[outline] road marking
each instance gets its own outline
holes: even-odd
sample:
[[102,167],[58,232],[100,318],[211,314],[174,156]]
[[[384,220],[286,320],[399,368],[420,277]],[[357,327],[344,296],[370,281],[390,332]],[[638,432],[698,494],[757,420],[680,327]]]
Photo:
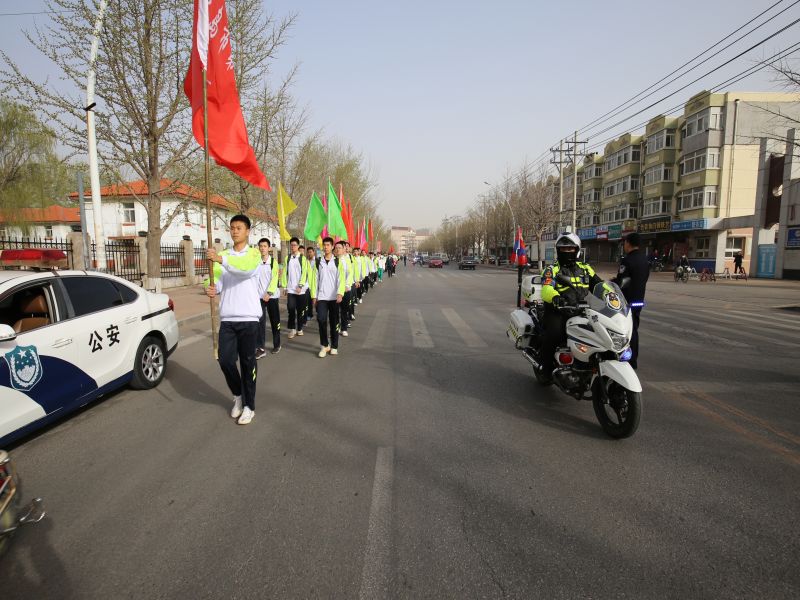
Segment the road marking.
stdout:
[[[770,335],[763,335],[745,330],[736,329],[737,326],[729,324],[724,325],[711,323],[709,318],[706,317],[702,322],[702,326],[712,329],[720,330],[728,334],[743,337],[748,337],[766,343],[781,346],[796,347],[798,343],[779,340]],[[677,317],[686,318],[685,314],[673,309],[672,311]],[[710,335],[717,335],[715,334],[707,334]]]
[[443,278],[447,278],[450,276],[447,274],[442,272],[438,274],[440,275],[439,276]]
[[459,314],[452,307],[446,307],[441,309],[444,315],[468,347],[474,348],[481,347],[486,347],[487,345],[475,332]]
[[418,272],[417,277],[421,279],[422,277],[423,279],[423,276],[420,272],[419,274]]
[[[761,325],[763,327],[769,325],[777,325],[780,330],[791,330],[800,331],[800,325],[797,325],[797,321],[785,321],[776,319],[772,315],[761,317],[754,317],[748,313],[742,313],[735,311],[730,311],[725,313],[725,317],[747,321]],[[702,311],[710,314],[719,315],[719,312],[707,311]]]
[[671,336],[658,333],[651,328],[646,327],[648,322],[645,322],[645,328],[639,327],[639,335],[645,338],[652,337],[672,345],[687,347],[698,347],[704,344],[703,342],[695,341],[676,335]]
[[476,311],[485,319],[491,322],[496,326],[504,330],[508,325],[508,323],[502,320],[498,315],[493,313],[486,309],[482,308],[477,308]]
[[388,325],[388,320],[392,312],[390,309],[379,309],[368,332],[362,347],[366,349],[382,347],[385,338]]
[[377,451],[367,537],[365,548],[359,599],[370,599],[388,598],[392,596],[390,588],[391,542],[391,518],[393,499],[393,483],[394,451],[393,447],[379,447]]
[[750,347],[752,345],[733,340],[728,338],[696,329],[690,329],[686,327],[680,327],[675,325],[676,322],[682,324],[686,322],[686,316],[682,314],[680,319],[673,318],[669,315],[663,314],[664,320],[654,317],[653,313],[648,313],[647,317],[647,321],[652,322],[661,327],[674,331],[676,336],[680,338],[691,337],[693,340],[702,342],[704,338],[709,338],[730,346],[742,348]]
[[426,327],[420,309],[409,309],[408,314],[411,330],[413,346],[421,348],[433,348],[434,345]]
[[[734,420],[719,413],[695,400],[689,398],[688,394],[694,394],[697,398],[702,395],[674,384],[675,383],[655,385],[658,389],[674,400],[714,421],[719,425],[728,429],[738,434],[752,443],[759,445],[779,456],[796,465],[800,465],[800,456],[797,452],[779,445],[770,439],[746,428]],[[725,410],[729,409],[726,405]]]

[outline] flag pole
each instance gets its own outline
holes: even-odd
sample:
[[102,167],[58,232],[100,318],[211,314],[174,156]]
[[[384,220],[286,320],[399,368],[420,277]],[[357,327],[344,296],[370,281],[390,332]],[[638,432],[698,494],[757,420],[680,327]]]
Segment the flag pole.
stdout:
[[[212,220],[210,194],[210,158],[208,148],[208,106],[206,69],[202,68],[203,94],[204,145],[204,183],[205,191],[206,211],[207,249],[213,248]],[[216,328],[217,314],[215,298],[209,296],[210,306],[211,329],[213,352],[216,360],[218,357],[218,340]],[[214,262],[208,259],[209,277],[209,286],[215,286],[214,273]]]

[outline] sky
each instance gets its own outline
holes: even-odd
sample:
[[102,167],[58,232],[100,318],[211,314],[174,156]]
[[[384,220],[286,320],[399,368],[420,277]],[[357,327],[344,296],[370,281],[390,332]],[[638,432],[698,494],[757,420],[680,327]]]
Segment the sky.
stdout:
[[[277,0],[265,2],[265,8],[278,18],[294,12],[298,15],[288,41],[277,58],[273,72],[276,78],[299,63],[293,94],[311,110],[311,129],[322,128],[327,136],[348,144],[363,155],[377,182],[375,195],[381,215],[388,224],[418,228],[438,226],[443,217],[464,213],[483,194],[512,171],[633,96],[723,38],[773,4],[776,0],[675,0],[664,2],[618,0],[614,3],[577,0],[572,2],[440,0],[394,2],[343,0]],[[753,51],[611,131],[599,135],[600,128],[578,136],[592,143],[627,130],[800,40],[799,23]],[[20,31],[47,17],[2,13],[42,10],[43,0],[0,0],[0,48],[27,69],[56,74],[47,62],[31,52]],[[784,0],[750,27],[791,6],[787,11],[702,66],[622,114],[622,118],[686,84],[800,17],[800,2]],[[764,71],[735,85],[732,89],[750,91],[781,89],[773,74]]]

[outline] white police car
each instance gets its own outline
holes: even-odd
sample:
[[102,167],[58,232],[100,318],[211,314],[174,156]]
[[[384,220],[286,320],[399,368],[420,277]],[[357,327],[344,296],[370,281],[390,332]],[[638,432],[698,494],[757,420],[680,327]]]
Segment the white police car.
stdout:
[[115,276],[92,272],[62,270],[42,271],[0,269],[0,447],[76,409],[103,394],[127,384],[140,389],[150,388],[159,384],[165,375],[167,357],[177,347],[179,335],[172,302],[167,295],[151,293]]

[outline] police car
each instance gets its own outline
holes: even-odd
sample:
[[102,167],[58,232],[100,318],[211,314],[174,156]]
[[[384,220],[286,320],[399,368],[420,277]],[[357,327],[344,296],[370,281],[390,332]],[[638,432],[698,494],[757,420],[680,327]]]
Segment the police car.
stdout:
[[[160,383],[165,374],[167,358],[177,347],[179,336],[173,303],[167,295],[148,292],[118,277],[97,272],[61,270],[16,270],[0,268],[0,447],[70,412],[112,390],[127,385],[140,389],[152,388]],[[30,250],[5,251],[0,256],[0,265],[19,264],[9,252],[36,253]],[[24,262],[36,259],[26,255]]]

